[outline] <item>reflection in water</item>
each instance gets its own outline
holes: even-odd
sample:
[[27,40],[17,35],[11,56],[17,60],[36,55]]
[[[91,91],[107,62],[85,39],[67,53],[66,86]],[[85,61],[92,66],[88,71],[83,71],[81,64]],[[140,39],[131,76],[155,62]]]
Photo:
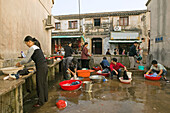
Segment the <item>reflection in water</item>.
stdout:
[[[55,98],[51,98],[51,102],[54,102],[50,104],[50,102],[45,106],[42,107],[45,107],[38,110],[39,113],[48,108],[48,111],[54,113],[80,113],[78,112],[87,113],[113,113],[126,113],[137,113],[135,112],[144,113],[159,113],[157,112],[167,113],[170,111],[170,107],[166,107],[169,105],[170,93],[170,85],[164,83],[164,81],[148,81],[141,77],[136,78],[134,77],[132,82],[130,83],[132,84],[125,84],[121,83],[115,79],[99,84],[95,83],[92,88],[92,92],[88,93],[84,92],[84,90],[82,89],[75,91],[64,91],[60,89],[56,89],[58,90],[52,93],[55,93],[50,95],[52,96],[53,94]],[[62,111],[56,110],[58,108],[54,108],[54,104],[55,99],[64,99],[68,102],[68,106],[63,110]],[[53,109],[51,111],[49,108],[50,105]]]

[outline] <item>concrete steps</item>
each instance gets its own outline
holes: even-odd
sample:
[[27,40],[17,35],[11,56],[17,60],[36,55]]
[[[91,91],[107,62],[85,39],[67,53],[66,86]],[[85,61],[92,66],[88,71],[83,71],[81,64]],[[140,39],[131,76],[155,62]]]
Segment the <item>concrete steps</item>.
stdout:
[[127,71],[132,72],[132,76],[144,76],[145,72],[146,71],[138,70],[130,70],[130,69]]

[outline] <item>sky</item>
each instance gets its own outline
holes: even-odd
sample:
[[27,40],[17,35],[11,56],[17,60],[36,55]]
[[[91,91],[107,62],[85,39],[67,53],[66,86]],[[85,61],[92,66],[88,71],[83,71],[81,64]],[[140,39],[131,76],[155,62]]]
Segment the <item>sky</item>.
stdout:
[[[105,12],[123,11],[140,10],[146,9],[148,8],[144,5],[146,4],[148,0],[80,0],[80,11],[81,14],[88,13]],[[52,13],[54,16],[57,15],[62,15],[75,14],[79,14],[79,6],[78,2],[79,0],[55,0],[55,2],[52,9]]]

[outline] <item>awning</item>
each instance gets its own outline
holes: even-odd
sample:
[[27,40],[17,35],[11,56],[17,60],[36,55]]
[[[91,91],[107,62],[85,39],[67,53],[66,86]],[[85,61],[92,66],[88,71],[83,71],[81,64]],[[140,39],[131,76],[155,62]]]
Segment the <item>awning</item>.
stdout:
[[137,40],[109,40],[109,43],[132,43],[137,42],[141,43],[143,41]]
[[139,40],[140,39],[139,34],[138,32],[111,32],[111,40],[116,40],[114,39],[119,40]]
[[84,43],[85,41],[84,36],[52,36],[52,38],[83,38]]

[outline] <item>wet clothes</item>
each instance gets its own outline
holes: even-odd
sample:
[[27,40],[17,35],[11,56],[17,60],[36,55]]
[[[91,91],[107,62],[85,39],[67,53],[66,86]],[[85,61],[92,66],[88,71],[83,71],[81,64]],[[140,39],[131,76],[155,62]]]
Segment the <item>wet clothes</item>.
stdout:
[[124,71],[123,78],[125,80],[129,80],[129,78],[126,71]]
[[35,63],[36,69],[36,78],[37,94],[39,99],[38,102],[39,105],[43,105],[45,101],[46,103],[48,100],[48,83],[47,79],[48,69],[46,60],[42,51],[38,46],[34,45],[30,47],[27,54],[26,58],[25,58],[19,63],[24,64],[25,64],[31,61],[32,59]]
[[[168,75],[167,74],[167,70],[163,69],[163,71],[161,75],[164,76]],[[155,73],[159,74],[161,72],[153,69],[152,68],[152,72]]]

